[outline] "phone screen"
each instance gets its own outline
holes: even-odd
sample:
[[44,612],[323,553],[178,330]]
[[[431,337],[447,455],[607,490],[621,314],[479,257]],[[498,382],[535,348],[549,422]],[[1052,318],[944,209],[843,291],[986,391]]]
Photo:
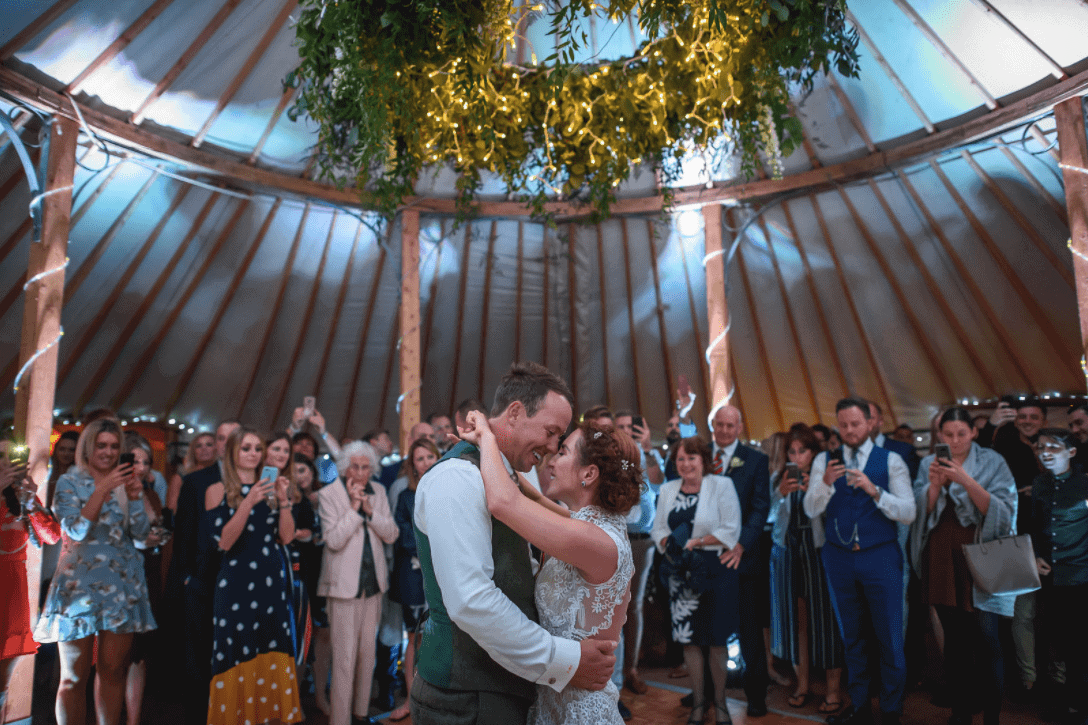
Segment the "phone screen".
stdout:
[[122,453],[119,458],[118,466],[130,465],[134,465],[134,453],[129,452],[127,453]]
[[261,479],[267,479],[274,483],[280,474],[279,470],[273,466],[264,466],[261,473]]
[[840,463],[844,463],[844,453],[841,447],[836,449],[835,449],[828,452],[828,466],[836,462]]
[[632,424],[633,428],[645,428],[645,423],[643,417],[639,415],[632,416]]
[[949,446],[946,444],[937,444],[935,447],[935,455],[938,460],[951,460],[951,455]]
[[800,472],[797,464],[791,462],[786,464],[785,473],[786,480],[790,482],[797,482],[800,478]]
[[29,459],[29,447],[22,444],[12,445],[9,450],[8,457],[10,463],[16,466],[27,464]]

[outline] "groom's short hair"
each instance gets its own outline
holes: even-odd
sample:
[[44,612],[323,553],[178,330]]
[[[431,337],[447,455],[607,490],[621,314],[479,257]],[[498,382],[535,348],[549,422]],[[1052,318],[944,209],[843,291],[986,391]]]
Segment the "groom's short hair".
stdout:
[[519,362],[513,364],[503,377],[496,391],[490,415],[499,416],[515,401],[520,401],[525,408],[527,417],[534,416],[544,402],[549,392],[556,392],[568,400],[573,408],[573,396],[566,382],[542,365],[532,362]]

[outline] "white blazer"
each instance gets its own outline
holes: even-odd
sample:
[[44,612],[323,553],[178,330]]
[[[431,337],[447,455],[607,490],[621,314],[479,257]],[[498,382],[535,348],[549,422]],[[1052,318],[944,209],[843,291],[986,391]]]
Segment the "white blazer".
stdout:
[[349,599],[355,598],[358,592],[360,571],[364,549],[364,536],[369,534],[376,577],[381,592],[388,589],[388,571],[382,544],[395,542],[399,532],[390,512],[387,496],[383,486],[372,481],[373,514],[367,522],[359,512],[352,508],[346,487],[339,477],[333,482],[323,487],[318,491],[322,533],[325,542],[321,574],[316,592],[321,596]]
[[[734,547],[739,540],[741,529],[741,510],[732,480],[725,476],[710,474],[703,477],[693,523],[692,539],[710,534],[722,542],[724,546],[708,546],[703,548],[720,552]],[[651,533],[652,539],[660,552],[665,552],[661,542],[672,533],[667,521],[669,512],[682,484],[681,478],[663,483],[659,491],[655,518]]]

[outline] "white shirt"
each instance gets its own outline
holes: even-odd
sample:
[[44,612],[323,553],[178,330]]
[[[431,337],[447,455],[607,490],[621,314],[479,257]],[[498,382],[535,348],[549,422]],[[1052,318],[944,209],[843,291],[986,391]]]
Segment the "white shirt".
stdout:
[[[452,621],[476,641],[498,664],[523,679],[561,691],[574,675],[580,661],[580,643],[554,636],[528,618],[494,583],[494,562],[492,552],[492,520],[487,508],[482,476],[478,468],[467,461],[454,459],[433,468],[423,476],[417,488],[414,515],[415,526],[429,538],[435,577],[442,593],[442,600]],[[507,470],[512,469],[503,457]]]
[[[908,525],[915,519],[916,509],[908,467],[897,453],[888,451],[889,489],[881,494],[875,501],[876,507],[890,519]],[[822,452],[815,458],[810,473],[810,484],[803,500],[804,511],[812,519],[824,513],[831,498],[835,492],[835,488],[824,483],[824,475],[827,465],[827,452]],[[857,470],[863,470],[874,445],[871,439],[867,438],[857,450]],[[852,449],[844,445],[844,457],[849,462]]]

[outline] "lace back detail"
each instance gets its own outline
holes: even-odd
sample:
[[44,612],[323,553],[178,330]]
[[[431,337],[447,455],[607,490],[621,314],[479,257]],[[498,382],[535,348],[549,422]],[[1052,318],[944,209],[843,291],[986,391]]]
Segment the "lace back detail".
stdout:
[[577,640],[593,637],[597,632],[609,629],[612,625],[615,611],[622,603],[634,571],[633,560],[626,532],[626,518],[619,514],[610,514],[597,507],[586,507],[574,513],[572,517],[596,525],[615,542],[618,554],[616,571],[608,580],[600,584],[589,584],[572,565],[553,558],[545,562],[537,582],[536,599],[542,625],[552,634]]

